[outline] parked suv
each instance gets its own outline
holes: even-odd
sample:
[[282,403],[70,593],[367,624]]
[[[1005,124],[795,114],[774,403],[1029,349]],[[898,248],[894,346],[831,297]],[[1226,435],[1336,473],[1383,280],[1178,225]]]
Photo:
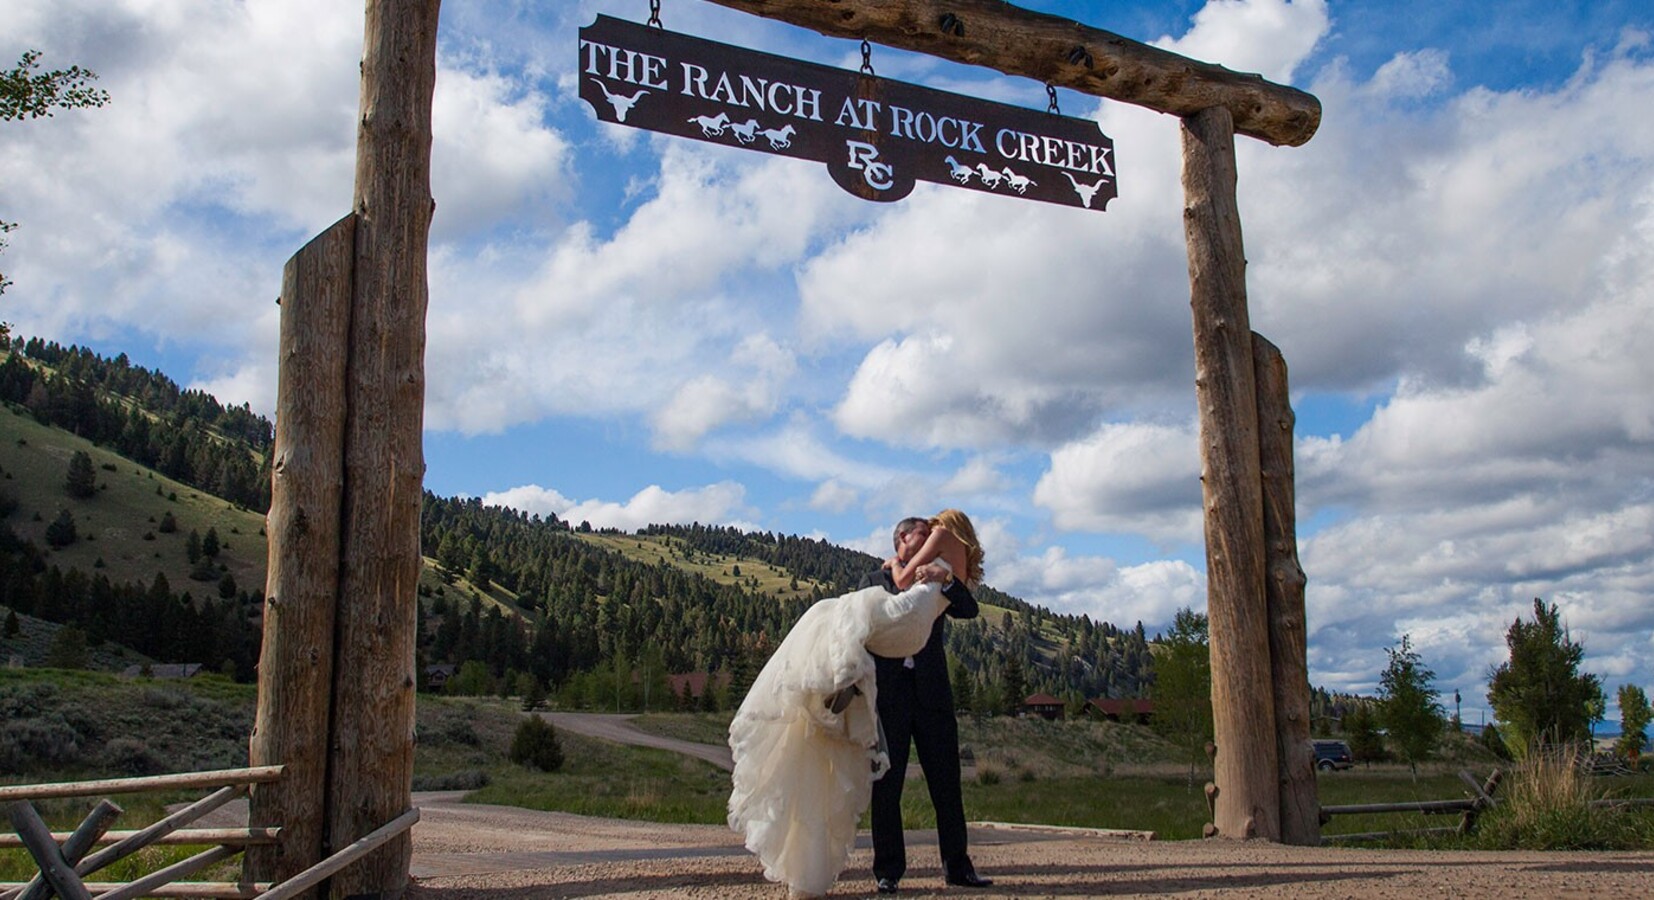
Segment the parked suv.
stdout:
[[1348,744],[1340,740],[1315,740],[1311,742],[1314,748],[1317,768],[1323,771],[1329,771],[1353,768],[1353,758]]

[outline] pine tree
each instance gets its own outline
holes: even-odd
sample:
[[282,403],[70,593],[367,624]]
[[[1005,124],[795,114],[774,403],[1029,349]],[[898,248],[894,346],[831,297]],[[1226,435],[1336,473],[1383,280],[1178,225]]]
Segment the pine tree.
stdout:
[[210,527],[201,541],[200,549],[201,555],[209,559],[216,558],[220,551],[221,547],[220,539],[214,527]]
[[76,450],[69,460],[65,486],[70,496],[79,499],[87,499],[93,497],[96,492],[95,472],[89,453]]
[[54,521],[48,525],[45,531],[45,539],[51,547],[60,549],[74,543],[79,538],[73,515],[66,509],[61,509]]
[[1343,725],[1354,760],[1361,762],[1382,761],[1386,756],[1382,738],[1379,732],[1372,710],[1367,702],[1353,701],[1343,720]]
[[1616,749],[1636,766],[1646,743],[1646,731],[1651,719],[1651,711],[1648,697],[1642,688],[1633,684],[1623,684],[1617,692],[1617,700],[1621,713],[1621,735]]
[[21,628],[20,623],[14,610],[9,609],[3,626],[0,630],[0,638],[4,638],[8,639],[18,637],[21,632]]
[[969,671],[956,660],[951,664],[952,674],[951,681],[956,711],[963,713],[971,713],[975,702],[975,694],[973,681]]
[[1603,695],[1598,675],[1578,672],[1585,652],[1581,644],[1573,642],[1556,606],[1535,598],[1533,622],[1514,621],[1505,635],[1511,658],[1490,671],[1488,699],[1503,726],[1507,744],[1520,757],[1534,746],[1584,740],[1589,736],[1589,711],[1593,701]]
[[1004,714],[1015,716],[1020,712],[1027,695],[1024,669],[1020,653],[1013,650],[1007,656],[1002,675],[1004,695]]
[[88,664],[87,639],[84,632],[78,627],[71,625],[65,625],[58,630],[51,643],[45,663],[47,668],[74,669],[85,669]]

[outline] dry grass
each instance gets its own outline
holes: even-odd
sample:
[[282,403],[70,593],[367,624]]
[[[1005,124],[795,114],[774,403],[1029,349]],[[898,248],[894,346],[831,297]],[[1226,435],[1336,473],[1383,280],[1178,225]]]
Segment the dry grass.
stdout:
[[1619,810],[1592,805],[1600,796],[1595,780],[1581,768],[1578,748],[1566,748],[1531,752],[1512,774],[1499,806],[1482,821],[1479,843],[1488,849],[1577,850],[1638,849],[1654,843],[1654,817],[1644,810]]

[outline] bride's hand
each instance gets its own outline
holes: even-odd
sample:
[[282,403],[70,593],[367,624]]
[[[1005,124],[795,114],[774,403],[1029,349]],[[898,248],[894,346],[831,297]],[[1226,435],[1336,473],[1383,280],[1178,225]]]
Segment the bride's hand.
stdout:
[[932,563],[920,568],[917,573],[918,580],[925,582],[946,582],[952,573],[945,567]]

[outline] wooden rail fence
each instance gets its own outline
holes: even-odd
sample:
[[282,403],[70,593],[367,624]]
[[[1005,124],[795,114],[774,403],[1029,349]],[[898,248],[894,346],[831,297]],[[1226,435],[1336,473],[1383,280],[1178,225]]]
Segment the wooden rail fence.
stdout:
[[[251,900],[287,900],[304,893],[376,848],[407,831],[420,817],[415,808],[307,869],[282,882],[186,882],[180,880],[244,851],[247,847],[278,843],[281,827],[197,828],[186,827],[246,792],[251,785],[278,782],[285,768],[278,765],[147,777],[0,787],[0,804],[4,804],[16,835],[0,834],[0,849],[27,849],[41,872],[28,882],[0,883],[0,900],[43,900],[53,893],[65,900],[130,900],[140,897],[240,898]],[[50,832],[35,807],[33,801],[178,789],[182,788],[215,788],[211,794],[145,828],[132,831],[109,831],[123,810],[105,796],[73,832]],[[87,882],[88,876],[148,846],[159,845],[211,845],[208,849],[130,882]]]
[[1468,770],[1460,770],[1459,775],[1472,792],[1469,797],[1446,800],[1321,806],[1320,819],[1324,826],[1336,815],[1358,815],[1403,812],[1420,813],[1427,815],[1441,815],[1460,814],[1460,821],[1457,827],[1418,829],[1401,832],[1390,831],[1327,835],[1323,835],[1323,843],[1348,841],[1381,840],[1395,834],[1473,834],[1479,814],[1496,805],[1495,794],[1503,779],[1503,773],[1496,768],[1485,782],[1478,781]]

